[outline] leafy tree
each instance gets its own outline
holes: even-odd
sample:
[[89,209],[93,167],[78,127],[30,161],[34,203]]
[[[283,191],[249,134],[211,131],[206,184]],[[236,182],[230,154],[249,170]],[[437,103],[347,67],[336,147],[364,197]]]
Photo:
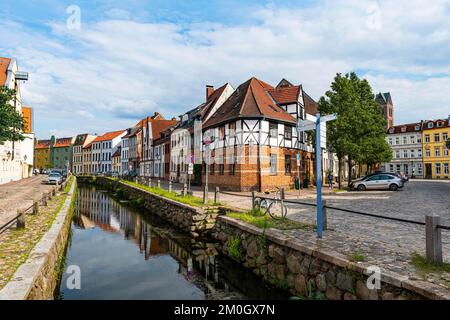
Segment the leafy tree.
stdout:
[[15,91],[1,85],[0,90],[0,144],[3,144],[7,141],[12,141],[12,142],[25,140],[23,139],[27,138],[23,135],[24,125],[24,121],[22,115],[16,110],[15,106],[10,102],[14,102],[16,98],[16,93]]
[[337,155],[339,167],[339,189],[341,186],[342,161],[347,155],[348,159],[348,168],[349,174],[348,183],[350,184],[352,177],[352,170],[354,161],[364,162],[370,165],[377,163],[390,161],[392,156],[390,148],[385,139],[385,121],[381,113],[381,109],[375,98],[369,83],[364,79],[359,79],[355,73],[351,73],[344,76],[338,73],[331,85],[331,90],[327,91],[324,96],[319,99],[319,110],[321,114],[337,114],[337,119],[327,123],[327,144],[329,150]]

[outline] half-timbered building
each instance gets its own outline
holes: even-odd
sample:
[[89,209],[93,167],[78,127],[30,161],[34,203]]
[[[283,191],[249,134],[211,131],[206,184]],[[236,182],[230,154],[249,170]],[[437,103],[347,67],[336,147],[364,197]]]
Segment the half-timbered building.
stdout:
[[224,189],[240,191],[256,190],[260,191],[273,190],[277,187],[294,187],[294,178],[298,175],[296,155],[299,153],[301,180],[312,178],[312,146],[307,143],[305,135],[297,139],[296,123],[300,119],[305,119],[305,113],[316,115],[317,109],[317,103],[303,91],[302,86],[295,86],[284,79],[275,87],[253,77],[239,86],[229,98],[203,124],[204,136],[211,136],[213,141],[208,147],[211,152],[204,152],[205,162],[202,178],[204,182],[207,165],[210,184]]

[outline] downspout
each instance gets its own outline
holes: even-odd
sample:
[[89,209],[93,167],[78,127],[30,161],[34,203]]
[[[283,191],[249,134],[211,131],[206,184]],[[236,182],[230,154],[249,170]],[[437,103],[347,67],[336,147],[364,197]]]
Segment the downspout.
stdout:
[[262,121],[266,120],[264,116],[261,121],[260,119],[259,125],[258,136],[258,156],[257,160],[258,172],[258,191],[261,192],[262,192],[262,186],[261,167],[261,160],[260,162],[261,156],[261,137]]

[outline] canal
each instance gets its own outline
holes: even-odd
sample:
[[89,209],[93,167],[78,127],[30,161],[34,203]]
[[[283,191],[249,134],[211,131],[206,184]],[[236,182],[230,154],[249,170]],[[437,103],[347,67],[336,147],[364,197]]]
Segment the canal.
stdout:
[[[233,261],[219,254],[213,243],[195,241],[189,237],[174,230],[155,215],[135,209],[125,202],[115,199],[105,191],[82,187],[78,191],[76,210],[71,228],[71,235],[65,258],[64,268],[56,298],[63,299],[185,299],[193,300],[204,299],[288,299],[289,294],[264,282],[250,271],[243,268]],[[79,270],[79,288],[73,288],[74,278]]]

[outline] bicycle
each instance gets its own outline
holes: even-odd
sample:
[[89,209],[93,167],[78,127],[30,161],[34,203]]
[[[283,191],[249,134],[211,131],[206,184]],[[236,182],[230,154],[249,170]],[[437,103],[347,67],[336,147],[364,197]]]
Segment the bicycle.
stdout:
[[[280,190],[277,186],[275,194],[273,199],[267,198],[261,198],[259,197],[255,198],[255,207],[262,217],[268,214],[274,219],[281,219],[287,217],[287,208],[284,204],[281,198],[281,194]],[[269,192],[265,192],[265,194],[269,194]]]

